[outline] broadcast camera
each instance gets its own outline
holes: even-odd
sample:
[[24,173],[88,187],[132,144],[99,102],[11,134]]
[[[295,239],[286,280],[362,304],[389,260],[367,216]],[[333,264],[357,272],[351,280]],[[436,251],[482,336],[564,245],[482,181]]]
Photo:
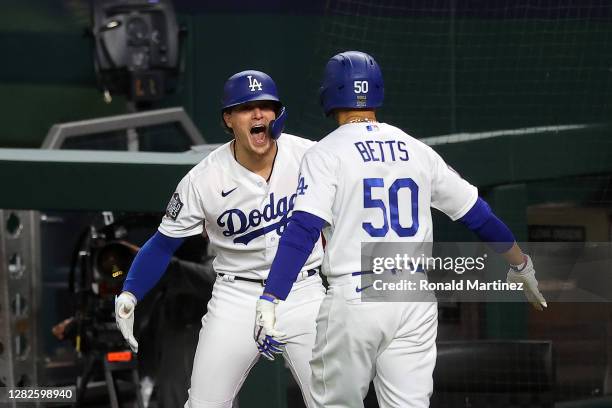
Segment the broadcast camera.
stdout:
[[181,34],[185,32],[178,27],[174,10],[170,0],[98,0],[93,2],[92,25],[92,33],[94,40],[94,56],[95,68],[99,84],[105,94],[105,99],[110,102],[110,93],[125,94],[131,102],[149,102],[159,100],[166,94],[175,90],[179,72]]
[[75,319],[76,327],[76,347],[78,352],[124,350],[126,345],[124,340],[117,328],[114,317],[114,298],[121,292],[123,284],[131,264],[139,248],[127,241],[128,230],[123,222],[113,222],[100,228],[90,224],[82,233],[74,250],[69,277],[69,288],[75,297],[76,311]]

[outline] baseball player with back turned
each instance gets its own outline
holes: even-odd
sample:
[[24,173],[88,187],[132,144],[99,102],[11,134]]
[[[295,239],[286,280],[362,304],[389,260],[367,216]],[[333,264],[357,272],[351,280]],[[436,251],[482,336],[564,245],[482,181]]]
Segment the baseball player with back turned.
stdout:
[[286,226],[295,201],[299,164],[305,152],[314,142],[281,132],[286,115],[274,82],[267,74],[257,71],[244,71],[231,76],[225,84],[222,105],[223,125],[235,138],[208,155],[181,180],[171,199],[158,231],[143,247],[132,264],[121,295],[116,300],[116,317],[119,328],[135,352],[139,346],[132,332],[135,305],[162,275],[172,254],[186,237],[202,233],[204,228],[216,253],[213,267],[217,275],[207,313],[203,319],[194,361],[188,400],[184,407],[199,408],[220,408],[231,407],[239,390],[250,370],[261,354],[274,360],[274,354],[281,351],[302,391],[307,406],[312,407],[309,391],[310,361],[315,338],[315,320],[324,292],[318,270],[323,255],[320,240],[312,244],[315,248],[304,261],[290,298],[276,311],[283,321],[278,327],[286,336],[270,331],[259,335],[257,345],[251,341],[256,301],[261,294],[282,233]]
[[483,240],[490,243],[511,265],[507,280],[524,283],[524,293],[537,309],[547,306],[538,289],[532,262],[518,247],[512,234],[478,195],[477,189],[449,168],[438,154],[426,145],[389,124],[377,122],[376,111],[383,104],[383,80],[379,66],[371,56],[362,52],[350,51],[333,56],[326,65],[320,97],[325,114],[333,116],[339,126],[305,154],[301,165],[298,193],[292,218],[282,238],[263,294],[257,302],[255,330],[277,335],[275,322],[280,330],[284,322],[280,310],[296,276],[309,256],[322,229],[327,245],[322,268],[331,283],[317,317],[317,336],[313,353],[311,391],[315,406],[329,408],[361,408],[370,383],[373,379],[380,407],[427,407],[433,387],[432,375],[436,359],[437,307],[435,302],[361,302],[359,290],[360,279],[355,273],[361,270],[361,242],[433,242],[431,206],[464,224]]

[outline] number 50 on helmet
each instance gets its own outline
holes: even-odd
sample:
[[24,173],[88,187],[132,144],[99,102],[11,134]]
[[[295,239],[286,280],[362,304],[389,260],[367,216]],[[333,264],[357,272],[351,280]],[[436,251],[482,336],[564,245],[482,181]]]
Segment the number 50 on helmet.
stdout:
[[332,57],[328,62],[325,68],[322,84],[319,90],[320,103],[327,116],[335,109],[375,109],[382,106],[384,95],[384,87],[382,75],[379,65],[370,54],[358,51],[346,51]]

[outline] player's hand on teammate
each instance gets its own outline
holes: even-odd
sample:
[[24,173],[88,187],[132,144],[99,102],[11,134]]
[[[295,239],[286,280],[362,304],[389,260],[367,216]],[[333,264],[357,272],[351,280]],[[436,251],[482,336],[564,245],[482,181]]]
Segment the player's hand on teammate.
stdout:
[[269,360],[273,361],[276,354],[283,354],[285,344],[284,340],[287,335],[275,329],[276,318],[275,314],[275,310],[278,300],[268,295],[263,295],[257,300],[256,310],[256,314],[254,330],[254,339],[256,343],[260,354]]
[[507,275],[507,283],[523,283],[523,290],[528,301],[538,310],[542,310],[548,306],[545,299],[538,288],[538,283],[535,277],[535,270],[531,258],[527,255],[525,255],[525,260],[524,264],[517,267],[511,267]]
[[125,291],[115,298],[115,314],[117,326],[128,343],[131,349],[134,353],[138,353],[138,343],[135,338],[133,333],[134,317],[134,312],[137,301],[134,295],[129,292]]

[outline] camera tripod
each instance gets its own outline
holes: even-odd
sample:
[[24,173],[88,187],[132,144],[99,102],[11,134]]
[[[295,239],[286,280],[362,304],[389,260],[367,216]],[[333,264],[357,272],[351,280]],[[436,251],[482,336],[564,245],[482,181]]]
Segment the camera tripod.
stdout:
[[135,400],[136,408],[144,408],[144,404],[142,399],[137,360],[134,354],[130,351],[105,352],[97,351],[93,351],[86,358],[83,374],[78,380],[76,392],[76,407],[82,407],[86,393],[88,384],[96,370],[102,365],[111,408],[121,408],[119,392],[120,388],[115,374],[126,373],[130,381],[128,382],[130,391],[134,394],[132,401]]

